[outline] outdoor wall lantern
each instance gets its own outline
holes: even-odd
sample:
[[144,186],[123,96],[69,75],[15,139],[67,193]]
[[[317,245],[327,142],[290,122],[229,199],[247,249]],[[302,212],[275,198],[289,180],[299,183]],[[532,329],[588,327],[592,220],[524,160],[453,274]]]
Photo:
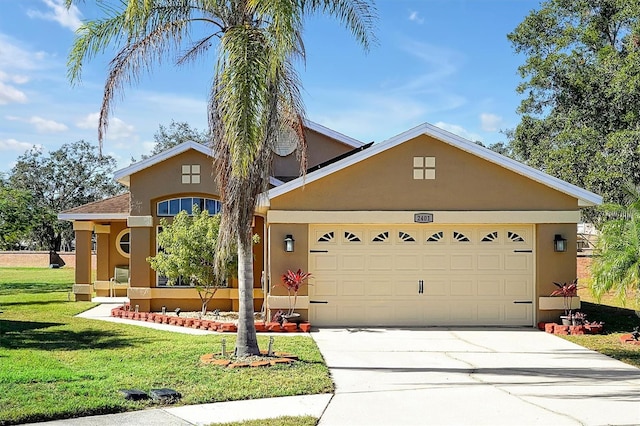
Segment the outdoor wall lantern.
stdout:
[[557,252],[565,252],[567,248],[567,240],[563,238],[561,234],[555,234],[554,241],[554,251]]
[[292,235],[291,234],[287,234],[284,240],[284,246],[285,252],[294,252],[294,246],[295,240],[294,240]]

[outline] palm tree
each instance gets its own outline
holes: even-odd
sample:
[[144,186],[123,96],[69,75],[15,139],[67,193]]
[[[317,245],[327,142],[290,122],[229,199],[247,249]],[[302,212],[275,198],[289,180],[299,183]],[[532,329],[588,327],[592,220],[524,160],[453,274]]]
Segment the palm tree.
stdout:
[[[217,61],[213,73],[208,105],[209,126],[217,159],[217,180],[220,191],[223,218],[219,238],[219,264],[223,264],[232,247],[237,247],[239,267],[238,275],[240,304],[238,335],[235,352],[237,356],[259,354],[253,318],[253,271],[251,224],[258,197],[267,189],[273,146],[278,133],[286,128],[293,129],[298,136],[298,150],[301,160],[301,173],[305,168],[305,143],[302,131],[304,111],[300,98],[300,85],[294,66],[296,60],[304,61],[305,53],[301,36],[304,17],[309,13],[322,12],[338,18],[367,50],[373,41],[372,28],[374,9],[369,0],[123,0],[120,8],[109,8],[107,18],[85,23],[78,31],[69,59],[69,78],[73,83],[79,80],[84,61],[116,44],[119,49],[111,64],[105,86],[98,128],[100,147],[107,127],[114,97],[128,84],[137,82],[141,73],[167,57],[177,57],[177,65],[189,62],[201,57],[215,46]],[[181,51],[187,40],[197,40]],[[68,6],[75,0],[66,0]]]
[[640,300],[640,198],[636,198],[637,201],[633,202],[627,206],[615,205],[609,205],[603,206],[604,216],[610,218],[601,225],[600,233],[596,247],[596,251],[591,268],[592,281],[590,290],[599,301],[601,296],[612,291],[621,301],[625,302],[629,293],[635,297],[637,305]]

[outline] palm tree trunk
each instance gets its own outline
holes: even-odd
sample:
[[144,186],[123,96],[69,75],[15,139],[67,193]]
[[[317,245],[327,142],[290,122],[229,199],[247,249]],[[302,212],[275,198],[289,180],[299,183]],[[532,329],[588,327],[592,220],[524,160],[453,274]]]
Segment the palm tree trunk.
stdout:
[[235,356],[247,356],[260,354],[254,322],[253,273],[253,258],[251,238],[238,238],[238,274],[239,310],[238,329],[235,350]]

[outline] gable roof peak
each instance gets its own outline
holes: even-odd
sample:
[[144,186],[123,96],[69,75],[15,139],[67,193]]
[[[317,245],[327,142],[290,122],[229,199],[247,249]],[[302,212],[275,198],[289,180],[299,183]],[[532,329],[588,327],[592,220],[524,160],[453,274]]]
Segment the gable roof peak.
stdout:
[[145,169],[153,166],[163,161],[192,149],[198,151],[207,156],[213,157],[213,153],[212,149],[204,145],[194,141],[186,141],[162,152],[137,162],[133,163],[127,167],[119,170],[114,173],[114,179],[118,182],[126,186],[130,186],[130,176]]
[[304,177],[300,177],[285,184],[270,190],[269,197],[273,198],[283,194],[335,172],[343,169],[422,135],[426,135],[519,174],[523,176],[561,192],[576,198],[580,207],[596,206],[602,203],[602,197],[596,194],[545,173],[539,170],[502,155],[485,147],[426,122],[379,143],[375,143],[368,149],[364,150],[321,169],[310,173]]

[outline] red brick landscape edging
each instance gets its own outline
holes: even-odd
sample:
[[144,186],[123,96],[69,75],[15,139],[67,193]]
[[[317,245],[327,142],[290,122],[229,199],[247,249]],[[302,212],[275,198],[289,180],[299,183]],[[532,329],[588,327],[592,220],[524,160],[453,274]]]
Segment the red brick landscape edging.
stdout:
[[[178,316],[168,315],[164,315],[160,313],[135,312],[127,309],[123,306],[111,309],[111,316],[120,318],[186,327],[203,330],[222,332],[237,332],[237,326],[233,323],[220,322],[216,321],[193,318],[183,318]],[[310,332],[311,324],[307,322],[303,322],[299,324],[291,323],[283,323],[273,322],[255,321],[256,332]]]
[[603,330],[603,326],[589,325],[582,325],[570,326],[560,325],[556,323],[546,323],[542,322],[538,324],[538,328],[542,331],[553,334],[560,335],[573,335],[596,334],[601,334]]

